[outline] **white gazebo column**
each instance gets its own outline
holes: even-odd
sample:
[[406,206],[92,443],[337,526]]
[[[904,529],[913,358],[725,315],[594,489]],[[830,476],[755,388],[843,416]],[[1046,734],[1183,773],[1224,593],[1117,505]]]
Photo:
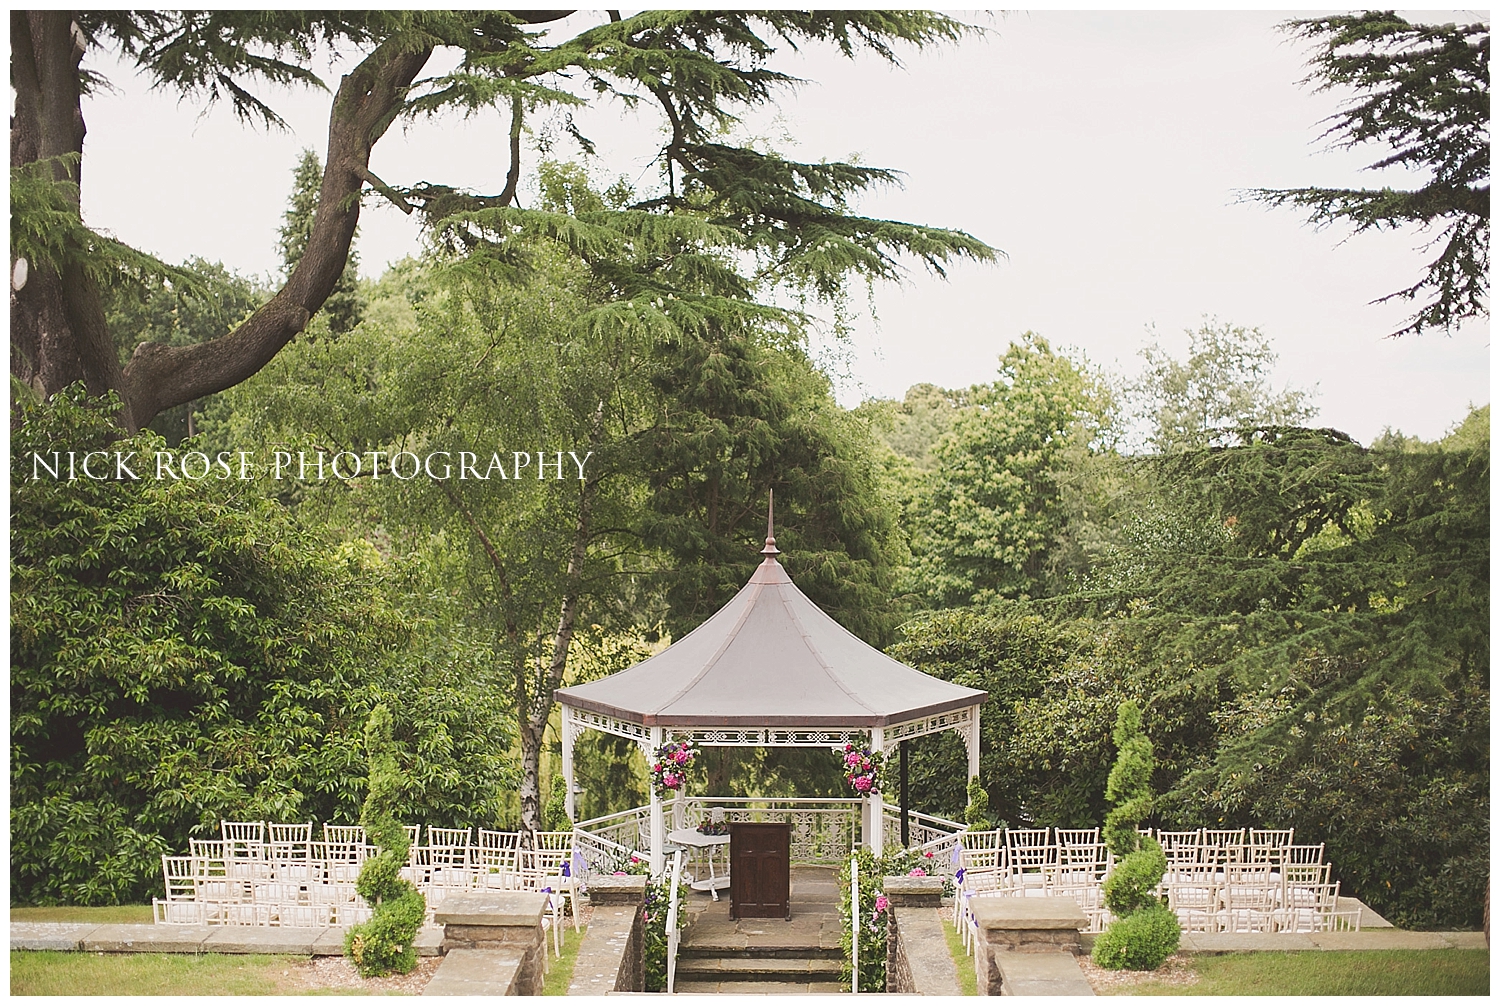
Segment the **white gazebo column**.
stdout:
[[574,727],[571,707],[563,703],[560,707],[563,772],[565,784],[565,811],[570,822],[576,822],[577,816],[575,804],[573,758]]
[[[665,861],[665,828],[663,804],[660,793],[654,783],[648,782],[650,793],[650,833],[651,845],[649,866],[653,877],[660,877],[664,871]],[[662,727],[650,727],[650,747],[647,753],[648,773],[653,758],[664,743],[664,731]]]
[[[884,797],[879,791],[873,791],[866,796],[868,829],[866,845],[875,856],[883,855],[883,809]],[[882,754],[884,750],[883,728],[874,726],[871,730],[870,749],[875,753]]]
[[965,737],[968,759],[968,778],[972,779],[978,776],[980,764],[980,706],[976,705],[971,708],[971,715]]

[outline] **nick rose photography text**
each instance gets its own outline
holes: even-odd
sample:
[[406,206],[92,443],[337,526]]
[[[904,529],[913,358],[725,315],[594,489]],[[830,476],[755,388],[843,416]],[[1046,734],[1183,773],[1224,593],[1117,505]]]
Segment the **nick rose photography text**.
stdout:
[[56,451],[31,453],[32,480],[138,480],[145,477],[160,480],[251,480],[265,474],[276,480],[293,479],[301,481],[346,480],[363,477],[408,480],[422,476],[437,480],[515,480],[525,478],[546,479],[585,478],[585,467],[594,452],[553,451],[490,453],[435,451],[424,454],[406,451],[327,452],[273,451],[270,463],[258,464],[255,451],[181,452],[168,450],[146,455],[133,451]]

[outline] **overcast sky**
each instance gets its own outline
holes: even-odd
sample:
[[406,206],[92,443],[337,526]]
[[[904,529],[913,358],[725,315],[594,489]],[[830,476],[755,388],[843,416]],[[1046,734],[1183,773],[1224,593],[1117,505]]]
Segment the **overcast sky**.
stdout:
[[[845,405],[869,396],[898,397],[916,381],[959,387],[993,378],[997,355],[1027,329],[1122,373],[1134,372],[1140,347],[1156,339],[1179,356],[1205,315],[1263,330],[1281,355],[1276,382],[1317,390],[1318,420],[1367,443],[1387,425],[1427,438],[1437,437],[1490,396],[1488,323],[1471,323],[1451,334],[1385,339],[1411,313],[1409,304],[1369,302],[1417,280],[1428,258],[1420,232],[1349,235],[1343,229],[1313,230],[1294,213],[1236,201],[1246,187],[1407,185],[1411,177],[1362,171],[1379,150],[1330,151],[1318,134],[1340,98],[1301,87],[1307,50],[1277,30],[1276,13],[1033,13],[970,16],[987,34],[931,52],[906,54],[900,69],[866,56],[851,63],[824,49],[778,54],[772,66],[810,81],[746,127],[798,159],[848,158],[905,171],[905,187],[868,196],[857,208],[865,214],[964,229],[1006,253],[996,266],[957,266],[945,282],[915,271],[906,284],[879,287],[856,325],[838,388]],[[174,262],[195,254],[247,273],[268,274],[278,265],[276,232],[300,149],[325,150],[329,95],[316,91],[270,92],[293,132],[267,134],[149,89],[105,53],[89,58],[119,89],[85,99],[84,213],[89,224]],[[392,184],[438,181],[493,193],[504,187],[506,122],[450,118],[391,131],[376,148],[371,170]],[[582,129],[600,143],[599,176],[627,175],[648,185],[659,123],[654,114],[605,105],[576,116]],[[367,276],[421,247],[414,222],[375,197],[365,203],[358,248]],[[1414,14],[1422,19],[1474,21],[1479,12]]]

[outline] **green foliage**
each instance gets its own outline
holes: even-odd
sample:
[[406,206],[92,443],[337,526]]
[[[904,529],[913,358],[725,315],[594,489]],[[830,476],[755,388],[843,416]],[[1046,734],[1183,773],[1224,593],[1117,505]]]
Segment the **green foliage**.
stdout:
[[637,439],[637,463],[646,476],[648,496],[640,532],[642,541],[664,554],[668,571],[663,577],[666,627],[679,638],[727,602],[752,574],[763,539],[768,488],[776,491],[776,536],[783,562],[804,592],[854,633],[876,644],[888,638],[895,620],[891,604],[896,514],[881,493],[865,423],[836,406],[828,381],[795,346],[776,346],[771,333],[743,321],[659,338],[650,357],[651,407],[648,425]]
[[1156,342],[1139,352],[1146,364],[1143,374],[1130,385],[1128,392],[1136,409],[1148,420],[1146,443],[1155,453],[1169,453],[1225,443],[1225,431],[1267,426],[1294,426],[1307,422],[1316,412],[1308,392],[1287,387],[1276,392],[1269,379],[1278,358],[1262,331],[1207,319],[1196,331],[1191,331],[1187,359],[1178,362]]
[[1111,923],[1107,930],[1096,937],[1091,956],[1095,963],[1108,969],[1155,970],[1179,947],[1181,934],[1179,923],[1174,911],[1155,901],[1152,905]]
[[415,937],[424,920],[426,904],[423,895],[399,874],[409,858],[410,840],[395,812],[403,781],[397,762],[390,710],[383,704],[372,709],[364,730],[368,765],[367,794],[360,819],[369,841],[379,849],[376,855],[365,862],[356,881],[356,891],[374,909],[370,920],[345,930],[345,953],[364,977],[408,973],[416,967]]
[[[643,949],[646,992],[662,992],[666,991],[668,938],[667,928],[671,890],[670,876],[648,883],[642,915]],[[687,884],[679,884],[677,893],[678,907],[676,926],[678,930],[685,928],[689,917],[683,907],[692,890]]]
[[970,389],[966,405],[953,412],[950,429],[930,448],[936,467],[921,482],[909,506],[913,560],[907,585],[932,608],[982,602],[999,597],[1039,596],[1049,591],[1048,557],[1062,532],[1062,494],[1058,473],[1084,455],[1109,423],[1109,395],[1084,366],[1054,352],[1045,340],[1029,332],[1002,355],[999,381]]
[[[859,988],[861,992],[882,992],[886,990],[886,965],[888,930],[890,915],[889,909],[879,910],[876,902],[884,901],[883,880],[885,876],[904,876],[918,863],[908,850],[891,850],[878,857],[865,848],[857,848],[850,859],[858,863],[859,887],[859,904],[857,912],[859,939]],[[839,909],[842,925],[841,944],[845,954],[840,980],[848,986],[853,981],[852,951],[856,917],[851,912],[851,864],[846,860],[839,874]]]
[[[149,478],[160,438],[149,432],[127,437],[77,391],[25,408],[12,440],[11,890],[14,903],[104,904],[142,901],[160,890],[160,854],[185,851],[189,835],[215,835],[220,819],[354,820],[363,792],[360,722],[382,698],[396,707],[410,782],[401,794],[401,814],[430,824],[490,822],[495,794],[511,772],[503,756],[508,733],[495,698],[472,690],[474,657],[410,606],[408,570],[384,563],[368,546],[342,545],[264,498],[257,482]],[[31,453],[60,450],[137,452],[131,463],[141,479],[33,479]]]
[[[1059,668],[1087,662],[1098,643],[1072,624],[1057,624],[1022,605],[1007,603],[984,609],[957,609],[920,616],[902,626],[902,639],[887,650],[893,657],[932,675],[964,686],[985,689],[991,695],[981,718],[980,773],[992,817],[1008,821],[1036,820],[1066,827],[1089,827],[1103,817],[1102,790],[1106,757],[1101,744],[1094,749],[1068,747],[1066,741],[1044,758],[1017,749],[1017,740],[1027,728],[1028,710],[1019,703],[1039,699]],[[966,806],[966,755],[961,744],[926,744],[920,737],[909,755],[911,776],[922,783],[918,790],[934,813],[958,816]],[[1061,732],[1079,728],[1077,715],[1064,715],[1053,721]],[[1082,689],[1066,686],[1053,697],[1058,701],[1077,699]]]
[[[1105,557],[1092,591],[917,621],[894,652],[923,669],[989,691],[981,774],[1002,817],[1023,806],[1041,823],[1098,822],[1117,709],[1126,698],[1140,702],[1155,751],[1156,824],[1166,827],[1295,827],[1299,841],[1324,844],[1344,889],[1402,925],[1459,928],[1479,925],[1487,872],[1488,776],[1488,450],[1367,451],[1332,431],[1278,429],[1251,433],[1235,446],[1140,461],[1130,507],[1177,515]],[[945,771],[963,771],[956,751]]]
[[1103,836],[1109,849],[1117,857],[1125,857],[1142,847],[1137,827],[1150,816],[1152,809],[1151,777],[1154,767],[1154,756],[1151,742],[1142,731],[1140,711],[1135,701],[1128,700],[1119,706],[1113,734],[1117,757],[1106,783],[1105,797],[1113,806],[1104,823]]
[[1161,903],[1155,892],[1165,874],[1167,865],[1164,852],[1154,838],[1140,835],[1140,848],[1120,859],[1102,887],[1105,903],[1112,913],[1121,918]]
[[971,831],[987,830],[991,827],[988,794],[977,776],[968,780],[967,791],[968,801],[965,808],[964,821]]
[[11,260],[26,259],[30,270],[47,268],[72,277],[85,277],[102,289],[138,289],[168,281],[190,294],[203,291],[192,271],[166,264],[152,256],[85,226],[79,211],[78,158],[76,154],[37,161],[11,168],[10,205],[11,219],[10,242]]
[[1357,14],[1320,16],[1286,22],[1286,31],[1315,45],[1308,81],[1321,90],[1354,90],[1323,134],[1337,147],[1350,148],[1373,142],[1382,154],[1369,168],[1393,167],[1426,175],[1415,189],[1335,189],[1314,187],[1252,190],[1250,197],[1277,206],[1289,205],[1305,210],[1316,225],[1347,221],[1356,233],[1411,225],[1440,231],[1426,246],[1442,248],[1418,282],[1379,299],[1428,300],[1396,335],[1418,334],[1429,328],[1447,328],[1468,317],[1488,317],[1490,206],[1489,25],[1483,21],[1464,25],[1412,24],[1388,10]]
[[1106,784],[1105,798],[1114,805],[1104,823],[1103,834],[1108,847],[1118,860],[1103,887],[1104,903],[1116,918],[1094,943],[1094,961],[1110,969],[1154,970],[1178,947],[1180,929],[1176,914],[1164,906],[1154,893],[1168,868],[1164,852],[1154,838],[1141,835],[1137,828],[1152,811],[1151,777],[1154,765],[1152,744],[1142,730],[1140,710],[1135,701],[1127,700],[1119,705],[1112,738],[1118,754]]

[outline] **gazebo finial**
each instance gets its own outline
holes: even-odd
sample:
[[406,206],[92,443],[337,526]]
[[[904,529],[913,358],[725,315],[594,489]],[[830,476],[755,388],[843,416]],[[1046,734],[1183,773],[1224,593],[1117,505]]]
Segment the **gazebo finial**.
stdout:
[[780,553],[776,546],[776,540],[774,536],[774,489],[769,489],[768,494],[768,510],[767,533],[765,541],[765,546],[761,551],[769,560]]

